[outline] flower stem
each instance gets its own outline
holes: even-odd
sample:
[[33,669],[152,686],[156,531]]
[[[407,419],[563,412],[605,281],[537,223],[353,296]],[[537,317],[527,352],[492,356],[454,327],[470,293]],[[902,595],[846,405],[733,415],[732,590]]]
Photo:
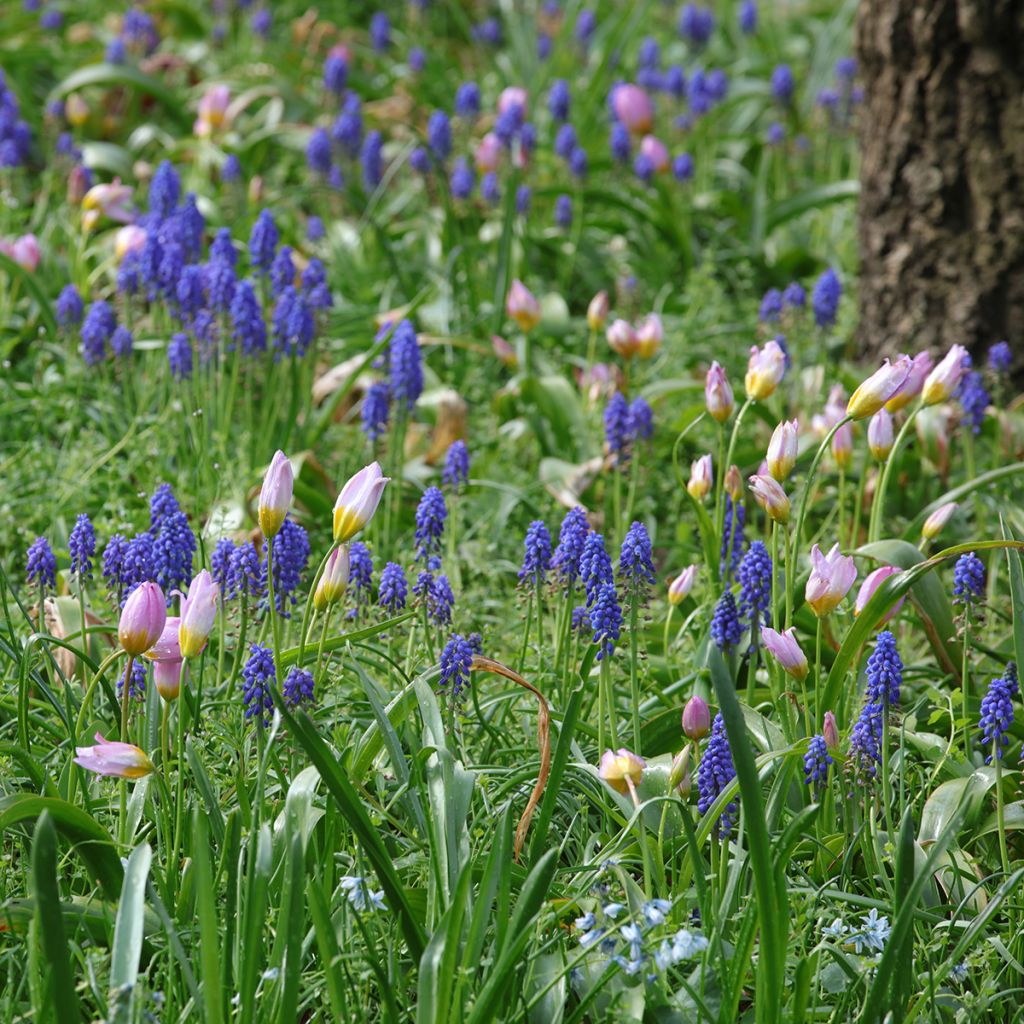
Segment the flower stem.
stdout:
[[919,403],[909,414],[896,437],[894,444],[886,459],[872,503],[869,524],[869,542],[878,541],[884,512],[884,505],[890,477],[901,445],[918,413],[923,405]]

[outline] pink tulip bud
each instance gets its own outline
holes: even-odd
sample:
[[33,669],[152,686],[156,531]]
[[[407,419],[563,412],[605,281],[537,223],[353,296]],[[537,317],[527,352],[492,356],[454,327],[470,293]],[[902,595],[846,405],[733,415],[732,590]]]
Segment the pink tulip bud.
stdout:
[[336,544],[345,543],[357,534],[373,517],[379,504],[383,491],[390,478],[384,477],[378,462],[373,462],[351,477],[344,486],[335,503],[333,517],[333,535]]
[[340,600],[343,596],[348,585],[350,566],[349,553],[347,546],[342,545],[333,549],[329,556],[325,569],[319,580],[314,596],[314,606],[319,612]]
[[500,163],[502,152],[502,145],[498,137],[493,133],[488,133],[481,140],[476,149],[474,159],[478,171],[484,173],[496,171]]
[[652,358],[660,348],[663,338],[663,327],[661,319],[656,313],[650,313],[642,320],[636,331],[637,347],[637,352],[640,358],[647,359]]
[[895,413],[907,405],[921,393],[925,381],[933,366],[934,362],[929,352],[921,352],[912,359],[910,369],[906,380],[901,388],[886,402],[886,409],[891,413]]
[[74,127],[81,127],[88,119],[90,112],[89,106],[83,98],[77,93],[72,93],[65,99],[64,110],[64,114],[69,123]]
[[912,362],[909,356],[902,355],[892,364],[887,358],[882,367],[861,384],[854,392],[847,403],[846,414],[856,419],[862,419],[873,415],[883,408],[885,404],[904,387],[909,376]]
[[747,479],[755,499],[773,521],[784,524],[789,520],[791,508],[790,501],[782,487],[772,476],[757,474]]
[[687,487],[689,493],[695,500],[702,501],[710,491],[713,485],[713,471],[712,458],[711,454],[706,454],[693,462],[691,466],[691,475]]
[[128,224],[119,229],[115,236],[115,255],[119,262],[124,260],[127,255],[140,253],[145,245],[148,233],[145,229],[133,224]]
[[832,454],[840,468],[847,468],[852,458],[853,444],[852,423],[845,423],[837,429],[832,438],[831,445]]
[[588,306],[587,315],[587,321],[589,329],[595,332],[601,330],[605,325],[609,311],[609,297],[607,291],[602,290],[593,297]]
[[873,457],[879,461],[885,461],[892,449],[894,441],[894,430],[892,414],[884,407],[874,414],[869,422],[867,434],[869,448]]
[[14,262],[30,273],[34,273],[39,264],[41,256],[38,240],[34,234],[29,233],[21,236],[12,243],[10,255]]
[[144,582],[130,594],[121,613],[118,630],[118,638],[121,646],[131,657],[140,656],[150,649],[160,638],[166,622],[166,601],[160,587],[155,582]]
[[121,778],[131,780],[139,779],[153,772],[154,766],[146,754],[138,747],[131,744],[106,740],[98,731],[95,736],[98,745],[89,747],[76,747],[75,763],[88,770],[102,776]]
[[664,143],[655,136],[648,134],[643,137],[640,147],[640,152],[649,159],[656,173],[664,173],[669,170],[671,163],[671,158],[668,150]]
[[145,656],[154,662],[167,661],[178,661],[182,660],[179,635],[180,617],[176,616],[167,616],[160,636],[154,644],[145,652]]
[[258,520],[263,536],[269,539],[277,535],[282,527],[291,505],[293,496],[293,472],[291,462],[283,451],[277,450],[265,474],[258,504]]
[[688,744],[673,759],[669,774],[668,787],[669,793],[675,792],[684,799],[688,797],[692,789],[692,779],[689,769],[692,751],[692,747]]
[[925,405],[934,405],[947,400],[952,396],[965,370],[966,349],[960,345],[953,345],[941,362],[928,374],[922,389],[922,398]]
[[[879,587],[885,580],[894,575],[898,575],[902,570],[894,566],[881,566],[866,577],[860,588],[855,601],[854,614],[858,617]],[[884,616],[877,625],[883,624],[895,616],[905,601],[905,595]]]
[[89,170],[81,164],[76,164],[71,169],[68,177],[67,196],[69,204],[74,206],[82,203],[89,188]]
[[734,407],[734,398],[732,390],[724,370],[716,360],[708,370],[705,381],[705,397],[706,407],[709,415],[719,423],[725,423],[731,415]]
[[840,744],[840,739],[835,714],[831,711],[826,711],[823,717],[823,737],[829,749],[834,750],[838,749]]
[[192,658],[198,656],[205,646],[216,619],[219,596],[219,587],[207,570],[203,569],[192,580],[187,598],[182,598],[182,606],[179,630],[179,642],[183,658]]
[[100,216],[125,224],[130,223],[134,215],[132,202],[133,192],[132,187],[122,184],[118,178],[111,183],[102,183],[91,187],[82,199],[82,207],[84,211],[93,212]]
[[646,763],[643,759],[624,748],[620,748],[617,752],[606,750],[601,758],[599,768],[599,777],[620,794],[625,794],[632,784],[634,788],[640,783]]
[[752,346],[745,379],[745,386],[748,397],[757,400],[764,400],[774,393],[785,372],[785,355],[781,348],[774,340],[770,340],[760,349],[756,346]]
[[498,97],[497,106],[498,113],[504,113],[514,107],[519,107],[525,119],[528,108],[528,95],[526,89],[518,86],[509,86],[504,89]]
[[811,553],[811,571],[805,590],[805,599],[819,619],[825,617],[835,609],[849,591],[856,579],[857,571],[853,558],[841,554],[838,544],[834,545],[827,556],[822,553],[820,547],[815,543]]
[[700,740],[709,733],[711,726],[711,719],[710,710],[706,702],[699,695],[694,695],[687,702],[683,709],[681,722],[683,734],[692,740]]
[[727,470],[724,483],[726,492],[734,503],[738,501],[743,497],[743,486],[742,477],[737,466],[734,464]]
[[492,350],[497,358],[507,367],[514,368],[517,364],[517,358],[514,347],[506,340],[498,335],[492,335],[491,339],[492,345]]
[[675,606],[680,604],[690,593],[693,587],[698,567],[694,565],[690,565],[671,581],[668,588],[668,599],[671,605]]
[[183,676],[186,671],[182,660],[176,661],[158,661],[154,663],[154,682],[159,696],[165,701],[169,702],[178,698],[180,694],[180,689]]
[[634,136],[649,132],[652,125],[654,113],[653,103],[647,93],[639,86],[629,83],[616,85],[612,94],[611,103],[614,115]]
[[958,508],[958,502],[948,502],[931,513],[925,521],[922,527],[922,537],[928,540],[934,540],[949,521]]
[[626,359],[631,359],[638,353],[639,343],[633,326],[627,321],[621,318],[613,321],[606,331],[606,337],[609,345],[617,354]]
[[776,658],[784,670],[791,676],[799,681],[806,678],[808,671],[808,662],[796,638],[795,631],[793,627],[783,632],[779,632],[767,626],[761,626],[761,637],[766,649]]
[[540,322],[541,314],[539,302],[520,280],[516,279],[512,282],[506,301],[506,312],[518,325],[522,331],[529,332]]
[[780,482],[788,478],[795,465],[798,453],[798,447],[799,425],[797,419],[790,421],[784,421],[777,425],[774,431],[767,450],[767,466],[772,477]]
[[228,126],[228,112],[231,99],[230,91],[226,85],[216,85],[206,91],[200,100],[198,107],[198,116],[194,124],[194,134],[199,138],[209,137],[217,133],[220,129]]

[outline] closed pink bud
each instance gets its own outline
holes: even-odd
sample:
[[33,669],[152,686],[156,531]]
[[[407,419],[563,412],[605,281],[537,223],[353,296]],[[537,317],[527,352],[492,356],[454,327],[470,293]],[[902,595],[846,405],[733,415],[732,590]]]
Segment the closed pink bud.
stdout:
[[879,461],[884,461],[891,451],[894,443],[894,429],[892,415],[887,409],[883,408],[874,414],[869,422],[867,434],[869,450],[874,458]]
[[817,616],[823,618],[832,612],[844,598],[856,580],[857,572],[853,558],[842,555],[838,544],[834,545],[826,557],[816,543],[811,552],[811,571],[805,590],[805,599]]
[[356,535],[373,517],[379,504],[384,489],[390,478],[384,477],[378,463],[374,462],[361,470],[347,481],[336,501],[333,514],[333,533],[335,542],[339,544],[346,542]]
[[341,599],[345,592],[349,580],[350,564],[348,548],[343,545],[336,548],[331,552],[314,594],[314,606],[319,612]]
[[179,642],[183,659],[197,657],[205,647],[216,618],[219,595],[219,586],[213,579],[209,571],[204,569],[195,576],[189,587],[188,596],[182,599],[181,618],[179,628]]
[[724,370],[716,360],[708,370],[705,381],[705,397],[706,407],[709,415],[719,423],[725,423],[731,415],[734,407],[734,395]]
[[154,663],[153,673],[155,686],[160,697],[165,701],[169,702],[178,698],[183,677],[186,671],[183,661],[165,661],[161,660]]
[[823,737],[829,749],[836,750],[840,744],[840,739],[835,714],[831,711],[826,711],[823,717]]
[[518,325],[525,332],[529,332],[540,322],[541,314],[539,302],[525,285],[520,280],[516,279],[512,283],[506,301],[506,312]]
[[784,524],[789,520],[791,508],[790,501],[781,485],[770,475],[757,474],[747,479],[755,499],[773,521]]
[[711,726],[710,710],[706,702],[699,695],[694,695],[687,702],[683,709],[681,722],[683,734],[692,740],[700,740],[709,733]]
[[688,797],[692,789],[692,779],[689,769],[692,751],[692,747],[688,745],[673,758],[669,774],[668,788],[670,795],[673,791],[684,799]]
[[208,138],[229,125],[229,119],[228,115],[231,98],[230,91],[226,85],[216,85],[206,91],[200,100],[198,107],[198,115],[193,127],[194,134],[201,138]]
[[649,131],[652,125],[654,112],[653,104],[647,93],[639,86],[628,82],[615,86],[612,96],[612,109],[615,116],[632,134],[643,134]]
[[932,540],[936,538],[949,521],[958,508],[958,502],[948,502],[931,513],[925,521],[922,527],[922,535],[925,539]]
[[766,461],[771,477],[780,482],[788,478],[796,463],[798,448],[799,425],[797,419],[790,421],[784,421],[777,425],[774,431],[768,447]]
[[848,466],[852,458],[853,444],[852,423],[845,423],[837,429],[832,438],[831,445],[832,454],[840,468],[844,468]]
[[481,140],[476,149],[474,159],[477,169],[482,173],[497,171],[502,153],[502,146],[498,137],[493,133],[488,133]]
[[606,335],[609,346],[619,355],[626,359],[631,359],[637,354],[639,345],[635,330],[629,322],[621,318],[613,321],[607,329]]
[[522,112],[524,117],[526,116],[528,107],[528,96],[527,92],[524,88],[517,86],[509,86],[502,91],[498,98],[497,105],[497,109],[499,113],[504,113],[514,107],[518,107]]
[[[902,570],[894,566],[881,566],[866,577],[860,588],[855,601],[854,614],[858,617],[882,583],[891,576],[898,575]],[[905,595],[892,607],[876,625],[880,625],[888,621],[895,616],[905,601]]]
[[130,254],[136,254],[141,252],[145,245],[148,233],[144,228],[133,224],[128,224],[117,230],[115,237],[115,255],[120,262]]
[[854,392],[847,403],[846,414],[856,419],[862,419],[874,415],[895,395],[900,391],[907,381],[912,363],[909,356],[902,355],[892,364],[887,358],[882,367],[861,384]]
[[953,394],[965,370],[966,349],[960,345],[953,345],[941,362],[931,371],[925,380],[922,390],[922,398],[925,405],[933,405],[948,400]]
[[641,141],[640,150],[641,154],[647,157],[656,173],[665,173],[670,169],[671,158],[668,150],[664,143],[655,136],[647,134]]
[[280,531],[290,508],[293,495],[293,472],[290,459],[279,449],[275,454],[263,480],[258,507],[258,521],[264,537],[270,539]]
[[733,463],[727,470],[724,483],[726,492],[734,503],[738,501],[743,497],[743,486],[742,477],[738,467]]
[[693,587],[698,567],[694,565],[690,565],[671,581],[668,588],[668,601],[674,606],[680,604],[690,593]]
[[921,393],[924,383],[934,364],[932,356],[927,352],[921,352],[912,359],[907,378],[903,385],[886,403],[886,409],[893,414],[903,408]]
[[761,637],[766,649],[774,656],[785,671],[794,678],[801,681],[806,678],[808,671],[808,662],[796,638],[794,627],[782,632],[777,631],[767,626],[761,626]]
[[687,487],[689,494],[695,499],[699,501],[704,499],[710,491],[713,485],[713,471],[712,458],[711,454],[706,454],[693,462],[691,466],[691,475]]
[[641,358],[646,359],[653,357],[659,349],[663,339],[663,327],[661,319],[657,314],[651,313],[644,318],[636,330],[637,352]]
[[20,267],[31,273],[37,269],[41,256],[38,240],[34,234],[30,233],[21,236],[12,243],[10,256]]
[[155,582],[144,582],[130,594],[121,613],[118,629],[118,638],[121,646],[131,657],[140,656],[150,649],[160,638],[167,619],[165,597],[160,587]]
[[633,788],[640,783],[646,763],[643,759],[624,748],[620,748],[617,752],[606,750],[602,756],[599,767],[599,775],[611,788],[624,795],[632,784]]
[[748,397],[757,400],[764,400],[772,395],[785,374],[785,355],[781,348],[774,340],[769,340],[762,349],[752,345],[745,380],[745,386]]
[[144,777],[154,771],[154,766],[146,754],[139,747],[126,743],[106,740],[98,731],[95,736],[97,745],[89,747],[76,747],[76,756],[74,762],[87,770],[103,776],[132,780]]
[[492,345],[492,350],[499,360],[507,367],[514,368],[517,364],[517,358],[514,347],[506,340],[498,335],[492,335],[491,339]]
[[607,291],[602,290],[593,297],[588,305],[587,316],[588,327],[593,331],[600,331],[605,325],[609,311],[609,297]]

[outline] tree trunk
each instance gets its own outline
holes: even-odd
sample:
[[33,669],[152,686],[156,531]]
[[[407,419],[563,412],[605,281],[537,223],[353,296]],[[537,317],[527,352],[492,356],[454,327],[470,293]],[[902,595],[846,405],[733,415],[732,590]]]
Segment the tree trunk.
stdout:
[[1024,0],[861,0],[857,29],[859,67],[865,91],[860,124],[862,150],[859,243],[861,266],[859,337],[863,350],[874,353],[965,344],[977,355],[998,340],[1009,340],[1019,364],[1024,353]]

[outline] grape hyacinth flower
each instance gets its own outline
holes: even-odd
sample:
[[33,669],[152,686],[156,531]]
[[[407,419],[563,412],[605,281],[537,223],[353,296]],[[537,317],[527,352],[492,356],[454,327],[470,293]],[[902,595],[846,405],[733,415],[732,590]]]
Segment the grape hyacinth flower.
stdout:
[[771,618],[769,611],[772,593],[773,565],[763,541],[757,540],[752,542],[738,569],[737,578],[741,586],[739,608],[741,619],[749,626],[752,646],[757,646],[761,622],[764,617],[770,622]]
[[188,335],[179,332],[172,335],[167,347],[168,363],[172,377],[176,380],[184,380],[191,377],[193,369],[193,351]]
[[[134,661],[131,671],[128,681],[128,700],[137,699],[145,698],[148,670],[146,664],[142,661]],[[123,696],[124,676],[119,676],[117,682],[117,692],[119,699]]]
[[816,735],[810,739],[807,751],[803,759],[805,779],[805,784],[816,789],[823,787],[827,781],[829,768],[834,762],[829,752],[827,743],[822,735]]
[[381,608],[392,615],[396,615],[405,609],[407,600],[408,588],[404,569],[398,564],[394,562],[388,562],[384,567],[381,573],[378,595],[378,602]]
[[991,764],[994,755],[996,759],[1001,760],[1009,741],[1008,731],[1013,722],[1013,714],[1012,698],[1017,679],[1010,677],[1009,670],[1004,677],[997,678],[992,681],[986,694],[981,701],[979,725],[982,731],[981,746],[986,751],[985,764]]
[[603,415],[605,442],[608,452],[615,456],[616,464],[628,462],[630,434],[629,425],[629,406],[625,397],[621,392],[616,391],[609,400]]
[[883,711],[899,706],[903,664],[897,650],[895,638],[890,631],[883,631],[877,637],[875,649],[868,659],[866,667],[866,692],[868,700],[881,706]]
[[360,541],[354,541],[349,547],[349,568],[348,581],[355,600],[355,606],[349,617],[357,617],[363,606],[369,602],[372,584],[373,564],[372,555],[368,547]]
[[780,64],[774,68],[770,77],[770,87],[773,98],[783,106],[789,106],[792,102],[795,85],[793,73],[791,67],[786,64]]
[[726,652],[740,643],[742,635],[742,629],[735,599],[731,591],[727,590],[716,604],[711,623],[711,635],[712,639],[721,652]]
[[153,561],[156,581],[168,595],[173,591],[183,586],[191,578],[193,561],[197,544],[185,514],[179,510],[166,518],[160,525],[153,542]]
[[627,532],[621,547],[617,574],[620,586],[624,587],[631,602],[637,607],[646,603],[649,596],[649,587],[657,581],[652,558],[652,547],[649,535],[644,525],[638,521],[634,521]]
[[106,353],[106,345],[117,326],[116,318],[113,310],[107,302],[100,300],[91,304],[82,323],[80,331],[82,356],[85,363],[90,366],[95,365],[102,361]]
[[979,435],[985,417],[987,408],[991,400],[981,373],[977,371],[971,370],[962,378],[957,393],[957,397],[963,410],[965,422],[970,426],[971,432],[975,435]]
[[26,559],[26,578],[31,583],[36,583],[42,591],[46,586],[52,589],[56,587],[56,559],[48,542],[44,537],[39,536],[28,549]]
[[1013,360],[1013,353],[1007,341],[1001,341],[992,345],[988,351],[987,358],[987,366],[994,374],[1001,375],[1008,374],[1011,368]]
[[91,579],[93,562],[96,549],[96,538],[94,528],[87,514],[83,513],[76,518],[76,523],[69,536],[69,547],[71,570],[78,578],[79,586],[84,582]]
[[850,751],[856,773],[865,778],[875,778],[881,761],[881,750],[883,710],[880,704],[867,700],[851,732]]
[[270,714],[273,709],[272,687],[276,679],[276,672],[272,649],[253,642],[250,646],[250,655],[242,670],[244,682],[243,691],[243,699],[246,719],[255,718],[260,727],[264,728],[270,725]]
[[725,498],[725,510],[720,557],[720,577],[727,584],[736,571],[743,553],[744,546],[745,506],[727,494]]
[[[711,735],[698,766],[697,775],[699,813],[705,814],[736,775],[728,739],[721,713],[717,713],[713,721]],[[720,839],[727,839],[733,825],[737,811],[737,804],[735,800],[728,802],[717,823],[716,833]]]
[[279,234],[273,216],[269,210],[263,208],[254,224],[250,236],[248,247],[251,264],[254,269],[264,275],[268,273],[272,264],[279,239]]
[[306,530],[292,519],[286,519],[275,539],[273,551],[273,585],[276,611],[285,618],[289,616],[288,608],[296,603],[298,589],[307,564],[311,548]]
[[587,607],[592,606],[602,586],[613,582],[613,574],[612,563],[605,547],[603,535],[595,532],[589,532],[585,539],[579,561],[579,575],[584,585],[587,597]]
[[823,328],[829,328],[834,324],[842,291],[842,286],[834,270],[830,267],[823,272],[816,282],[812,291],[811,302],[816,324]]
[[602,660],[613,653],[615,643],[620,639],[622,616],[614,584],[607,582],[601,584],[594,597],[589,614],[589,620],[592,633],[592,642],[599,645],[597,659]]
[[395,329],[390,342],[389,353],[389,365],[391,393],[399,408],[408,411],[412,410],[423,391],[423,377],[422,360],[415,330],[409,319],[403,319]]
[[475,82],[469,81],[460,84],[456,92],[454,103],[454,109],[457,116],[469,119],[475,118],[479,114],[481,105],[479,87]]
[[73,284],[68,284],[61,291],[55,304],[55,312],[59,325],[64,328],[74,327],[81,323],[84,313],[84,303],[79,293]]
[[962,554],[958,559],[954,568],[953,603],[969,607],[983,599],[985,594],[986,574],[984,565],[974,552]]
[[518,576],[519,581],[538,589],[545,583],[548,570],[551,566],[552,550],[551,538],[547,527],[543,520],[535,520],[529,525],[524,542],[524,557]]
[[445,521],[447,517],[447,510],[442,491],[435,486],[430,486],[424,493],[417,507],[415,519],[415,540],[417,551],[417,559],[428,562],[433,555],[440,552]]
[[774,323],[780,319],[783,307],[782,294],[777,288],[770,288],[765,293],[759,306],[758,319],[764,323]]
[[453,442],[448,448],[442,473],[442,482],[457,494],[461,492],[468,482],[469,476],[470,458],[467,446],[462,439]]
[[553,555],[551,563],[567,595],[572,592],[581,574],[582,556],[590,529],[585,512],[579,505],[567,512],[561,524],[558,543]]
[[468,641],[459,634],[453,634],[445,645],[440,658],[440,672],[439,687],[443,690],[450,687],[451,701],[457,701],[463,688],[469,684],[473,655],[472,649]]
[[290,670],[285,678],[282,689],[283,696],[287,704],[292,707],[314,704],[314,679],[311,671],[295,666]]
[[361,409],[361,423],[363,432],[371,442],[375,441],[387,431],[390,414],[390,387],[385,381],[375,381],[367,390]]
[[231,562],[229,584],[230,596],[252,597],[258,599],[262,598],[266,584],[264,571],[255,547],[250,540],[234,548]]

